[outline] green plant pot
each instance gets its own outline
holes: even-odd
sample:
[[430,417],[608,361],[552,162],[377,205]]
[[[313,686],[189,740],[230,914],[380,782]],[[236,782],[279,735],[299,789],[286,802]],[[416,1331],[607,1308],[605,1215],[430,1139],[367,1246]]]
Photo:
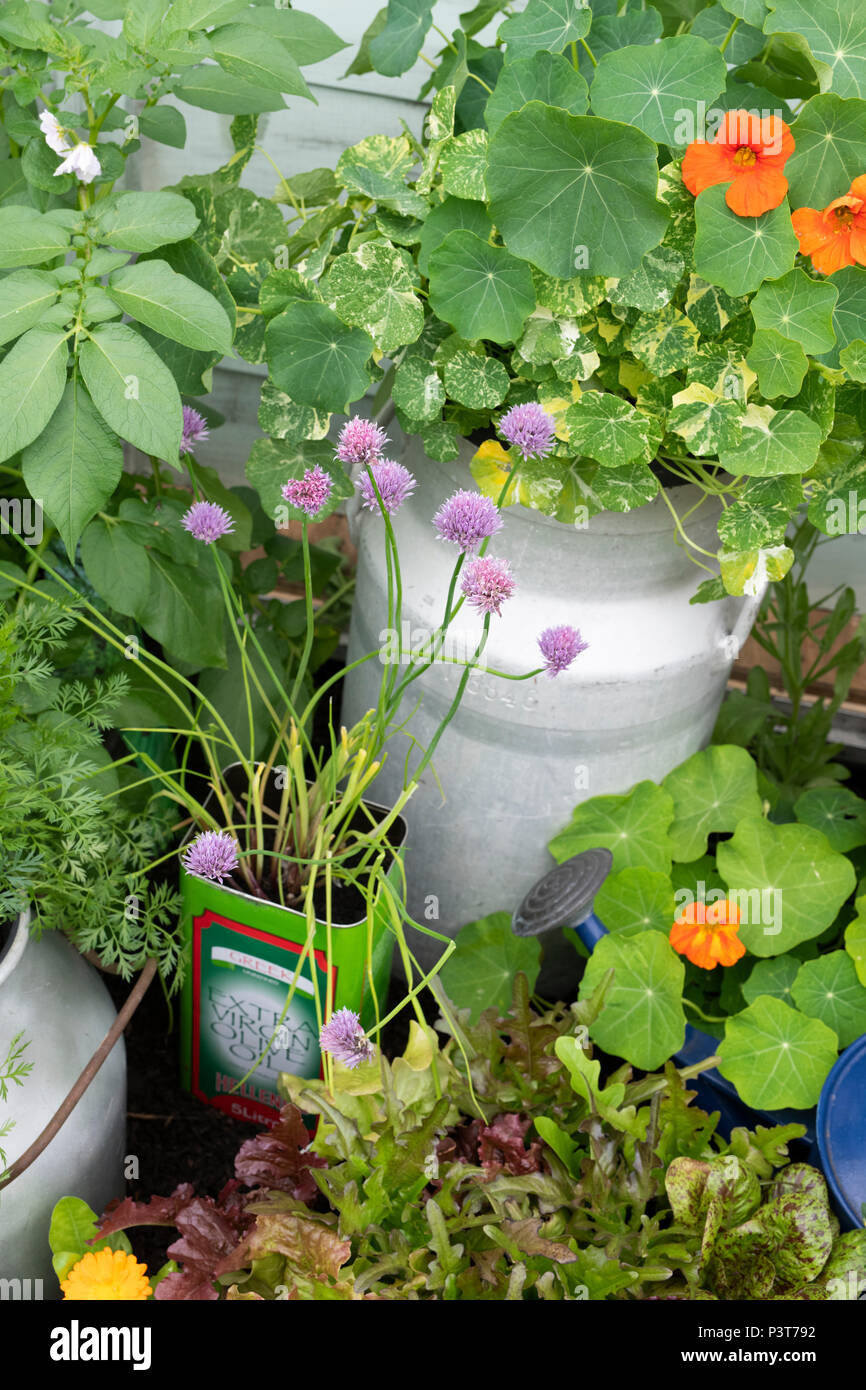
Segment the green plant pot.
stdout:
[[[276,1084],[281,1071],[309,1078],[322,1075],[316,991],[323,1015],[327,997],[335,1009],[347,1007],[359,1012],[364,1028],[370,1028],[384,1011],[395,943],[381,889],[369,925],[366,916],[346,924],[331,921],[330,972],[328,966],[328,934],[326,924],[317,918],[313,950],[304,961],[289,1009],[284,1007],[308,933],[303,913],[188,874],[181,868],[182,915],[181,927],[187,966],[181,998],[181,1085],[200,1099],[237,1119],[274,1125],[282,1103]],[[392,830],[392,845],[401,846],[407,830],[401,818]],[[389,880],[400,871],[395,861],[388,871]],[[369,803],[372,812],[384,814],[386,808]]]

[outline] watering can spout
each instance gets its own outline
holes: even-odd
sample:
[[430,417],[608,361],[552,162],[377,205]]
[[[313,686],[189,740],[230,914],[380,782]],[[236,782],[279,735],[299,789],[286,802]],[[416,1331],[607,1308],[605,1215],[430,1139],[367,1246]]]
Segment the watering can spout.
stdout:
[[592,913],[594,899],[609,873],[612,865],[612,853],[604,848],[593,848],[578,854],[553,869],[534,885],[526,895],[512,916],[512,931],[519,937],[538,936],[556,928],[567,927],[575,931],[590,951],[607,930]]

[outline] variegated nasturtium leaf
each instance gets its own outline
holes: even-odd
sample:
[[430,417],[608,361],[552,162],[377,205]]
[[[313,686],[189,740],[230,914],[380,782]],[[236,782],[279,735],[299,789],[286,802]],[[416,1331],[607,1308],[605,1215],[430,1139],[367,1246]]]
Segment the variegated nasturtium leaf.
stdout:
[[697,383],[709,388],[714,396],[726,398],[745,403],[748,393],[756,381],[755,374],[751,372],[737,348],[732,345],[713,345],[708,343],[701,347],[687,367],[687,380],[689,384]]
[[409,70],[415,63],[431,23],[434,0],[390,0],[385,9],[385,22],[381,30],[369,40],[368,48],[370,59],[376,71],[386,76],[397,76]]
[[306,439],[313,440],[322,439],[327,435],[331,418],[329,412],[318,412],[311,407],[298,404],[282,391],[268,378],[262,386],[258,414],[258,423],[263,431],[274,438],[298,443]]
[[644,312],[658,311],[669,303],[684,272],[684,260],[678,252],[661,244],[645,254],[639,266],[627,276],[621,278],[609,296],[613,303],[632,307]]
[[833,328],[836,340],[835,347],[824,355],[824,361],[831,366],[838,366],[840,362],[840,352],[852,342],[866,339],[866,270],[856,266],[848,266],[833,274],[833,283],[838,295],[833,312]]
[[794,806],[794,812],[798,821],[822,831],[835,851],[844,853],[866,844],[866,801],[848,788],[836,785],[809,788],[800,795]]
[[594,277],[574,275],[564,279],[549,275],[532,266],[531,270],[538,307],[549,309],[553,314],[580,319],[591,313],[606,297],[606,280],[601,276]]
[[796,268],[777,280],[769,281],[761,286],[751,303],[752,316],[758,329],[773,330],[799,344],[806,353],[819,354],[828,352],[833,346],[835,339],[832,318],[838,292],[834,282],[813,280],[802,268]]
[[724,450],[736,448],[740,441],[742,430],[743,406],[739,400],[717,395],[708,387],[700,383],[694,383],[675,394],[666,427],[686,441],[690,453],[701,457],[715,455]]
[[444,388],[437,372],[428,359],[415,355],[410,355],[397,368],[391,393],[394,404],[413,420],[425,422],[438,418],[446,398]]
[[841,97],[866,97],[866,13],[857,0],[768,0],[771,12],[764,24],[764,33],[798,34],[805,40],[822,87],[831,89]]
[[820,1020],[808,1017],[776,998],[762,994],[746,1010],[726,1020],[724,1039],[718,1049],[721,1074],[734,1084],[741,1099],[755,1109],[811,1108],[817,1103],[823,1083],[838,1055],[837,1035]]
[[333,311],[325,305],[310,301],[296,301],[269,322],[266,329],[267,352],[273,382],[294,400],[322,411],[344,411],[348,404],[362,397],[371,379],[366,365],[374,350],[373,340],[364,329],[346,326]]
[[593,491],[604,510],[626,512],[647,504],[657,496],[659,489],[658,480],[647,463],[634,462],[616,467],[600,465],[592,480]]
[[759,217],[738,217],[725,203],[726,186],[718,185],[704,190],[696,199],[695,267],[701,278],[719,285],[733,297],[756,291],[765,280],[778,278],[792,269],[799,245],[791,222],[790,210],[786,201]]
[[859,383],[866,383],[866,341],[862,339],[855,339],[840,351],[840,365],[850,379]]
[[490,138],[487,184],[491,215],[509,249],[554,277],[570,278],[578,271],[591,275],[624,276],[637,267],[646,251],[660,243],[668,223],[668,212],[656,198],[658,176],[656,147],[647,136],[621,124],[587,116],[576,116],[535,100],[507,117]]
[[529,266],[502,247],[491,245],[471,231],[457,230],[450,233],[429,258],[430,303],[436,314],[450,324],[467,340],[483,339],[502,344],[514,342],[520,337],[524,322],[535,306],[535,296]]
[[424,154],[422,172],[415,184],[416,192],[429,193],[432,186],[442,149],[454,132],[457,93],[455,87],[449,85],[438,91],[434,97],[425,122],[425,135],[428,142]]
[[663,244],[680,253],[683,257],[686,269],[691,272],[694,268],[695,200],[682,181],[680,160],[666,165],[658,174],[658,198],[669,210],[670,221],[663,239]]
[[819,427],[824,440],[832,430],[835,414],[835,404],[836,388],[819,366],[814,366],[810,369],[798,394],[786,402],[786,408],[798,410],[806,413]]
[[425,453],[432,459],[441,462],[452,461],[460,456],[459,431],[452,421],[436,420],[422,427],[420,434]]
[[783,476],[775,478],[749,480],[741,498],[727,507],[719,520],[718,533],[724,548],[729,551],[750,551],[783,543],[791,518],[803,500],[803,485],[797,477]]
[[425,277],[429,275],[429,258],[450,233],[456,230],[469,230],[485,241],[489,240],[492,230],[492,224],[485,208],[477,201],[463,198],[447,197],[442,203],[435,206],[425,220],[421,233],[417,267]]
[[726,592],[735,596],[762,596],[768,583],[784,578],[793,563],[794,553],[787,545],[778,545],[745,551],[720,551],[718,556],[722,581]]
[[484,201],[486,197],[485,178],[488,139],[487,132],[479,129],[472,129],[449,139],[445,144],[440,155],[439,166],[443,189],[449,195],[466,199]]
[[821,443],[821,428],[802,411],[786,410],[774,411],[771,407],[750,404],[742,418],[741,441],[734,452],[722,451],[719,456],[721,465],[736,476],[743,475],[766,477],[782,474],[803,474],[815,464]]
[[504,400],[509,388],[509,378],[507,370],[501,361],[464,349],[460,349],[445,361],[443,369],[444,383],[449,396],[456,402],[472,409],[482,410],[493,409]]
[[601,939],[594,949],[586,966],[580,988],[580,1000],[589,998],[612,968],[614,973],[600,1013],[589,1029],[591,1039],[607,1052],[645,1070],[653,1070],[682,1047],[685,1035],[685,1017],[682,1005],[682,995],[685,973],[682,961],[658,931],[651,930],[633,934],[611,934]]
[[540,50],[558,54],[568,45],[585,37],[589,31],[593,16],[588,0],[530,0],[522,12],[507,19],[500,25],[497,36],[507,47],[506,54],[507,62],[528,57]]
[[417,162],[417,158],[406,136],[392,137],[374,134],[348,149],[340,156],[335,173],[337,182],[351,193],[358,193],[384,206],[411,216],[424,216],[428,205],[423,198],[407,186],[406,179]]
[[307,468],[317,465],[330,475],[334,490],[316,520],[322,520],[353,494],[353,486],[341,463],[334,458],[333,448],[325,441],[304,441],[296,443],[261,438],[255,441],[246,466],[247,479],[259,494],[263,508],[269,517],[275,518],[279,509],[287,509],[292,517],[300,517],[301,513],[289,507],[282,495],[281,489],[288,480],[302,477]]
[[662,377],[686,367],[696,352],[699,342],[699,333],[694,323],[678,310],[669,304],[657,312],[642,314],[631,328],[628,343],[629,349],[638,360],[657,376]]
[[576,806],[570,823],[550,841],[548,848],[559,864],[588,848],[604,847],[612,850],[614,871],[632,867],[644,867],[665,873],[670,872],[671,858],[667,832],[673,817],[673,801],[669,794],[651,781],[642,781],[625,794],[596,796]]
[[817,936],[834,922],[839,910],[857,883],[853,867],[848,859],[831,848],[825,836],[808,826],[796,824],[775,824],[758,817],[746,817],[738,825],[732,838],[718,845],[717,866],[731,896],[735,896],[741,910],[740,938],[752,953],[762,957],[780,954]]
[[686,315],[695,325],[703,336],[712,338],[719,334],[733,318],[745,311],[749,303],[743,298],[733,298],[718,286],[710,284],[694,273],[690,278],[684,308]]
[[849,532],[852,522],[856,523],[857,530],[866,535],[866,518],[860,509],[855,517],[850,514],[848,493],[853,492],[857,498],[866,497],[866,459],[859,459],[841,466],[814,483],[807,513],[809,521],[824,534],[832,536]]
[[570,447],[577,451],[615,469],[641,456],[648,460],[649,420],[622,398],[607,392],[585,391],[577,402],[568,409],[565,419]]
[[364,329],[382,352],[391,352],[416,340],[423,328],[424,312],[421,302],[415,294],[415,281],[411,262],[406,251],[378,241],[369,241],[335,259],[321,287],[324,299],[345,324]]
[[742,994],[748,1004],[753,1004],[760,995],[769,995],[793,1007],[792,987],[803,963],[798,957],[786,953],[779,956],[757,961],[746,980],[741,985]]
[[758,792],[756,763],[744,749],[730,744],[710,747],[693,755],[666,776],[660,784],[673,798],[674,818],[669,830],[672,859],[689,863],[706,853],[709,834],[734,831],[742,817],[761,815],[762,802]]
[[847,192],[852,181],[866,170],[866,101],[856,98],[845,99],[834,93],[824,91],[804,103],[791,127],[796,149],[785,164],[785,176],[788,180],[791,206],[797,208],[805,206],[822,209],[835,198]]
[[593,911],[609,932],[621,935],[632,935],[652,929],[668,935],[675,916],[674,891],[670,878],[665,873],[641,867],[625,869],[609,875],[595,897]]
[[562,379],[571,383],[587,380],[599,366],[599,356],[587,337],[582,333],[576,320],[553,314],[551,310],[539,307],[526,320],[517,347],[522,359],[536,366],[551,364]]
[[836,1033],[841,1047],[845,1048],[866,1032],[866,989],[858,978],[853,960],[845,950],[836,950],[802,964],[792,988],[794,1002],[804,1014],[819,1019]]
[[596,115],[635,126],[656,142],[671,147],[686,147],[694,137],[699,103],[709,104],[724,90],[726,79],[725,60],[717,47],[691,34],[661,39],[657,44],[629,46],[606,54],[599,59],[591,87],[591,104]]
[[773,328],[757,328],[746,360],[750,369],[756,373],[760,392],[767,399],[793,396],[799,391],[808,369],[808,357],[798,341],[783,336]]
[[588,89],[586,81],[564,56],[546,51],[538,51],[527,57],[507,63],[500,74],[495,87],[485,106],[484,116],[488,130],[491,134],[511,112],[534,100],[566,110],[575,115],[585,114],[588,106]]

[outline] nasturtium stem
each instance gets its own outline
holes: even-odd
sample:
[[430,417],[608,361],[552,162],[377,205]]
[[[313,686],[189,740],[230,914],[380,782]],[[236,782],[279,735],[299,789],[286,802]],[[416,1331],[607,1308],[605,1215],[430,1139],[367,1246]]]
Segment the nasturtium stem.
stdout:
[[733,19],[733,21],[721,45],[719,50],[722,55],[726,49],[741,21],[739,17]]

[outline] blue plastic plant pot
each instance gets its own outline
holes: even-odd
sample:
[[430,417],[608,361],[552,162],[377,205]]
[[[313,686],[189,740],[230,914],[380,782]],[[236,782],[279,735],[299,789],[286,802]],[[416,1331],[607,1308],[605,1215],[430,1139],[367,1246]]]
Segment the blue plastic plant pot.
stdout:
[[817,1110],[817,1139],[821,1165],[827,1180],[841,1224],[850,1230],[864,1226],[864,1205],[866,1201],[866,1033],[846,1049],[836,1062],[824,1083]]

